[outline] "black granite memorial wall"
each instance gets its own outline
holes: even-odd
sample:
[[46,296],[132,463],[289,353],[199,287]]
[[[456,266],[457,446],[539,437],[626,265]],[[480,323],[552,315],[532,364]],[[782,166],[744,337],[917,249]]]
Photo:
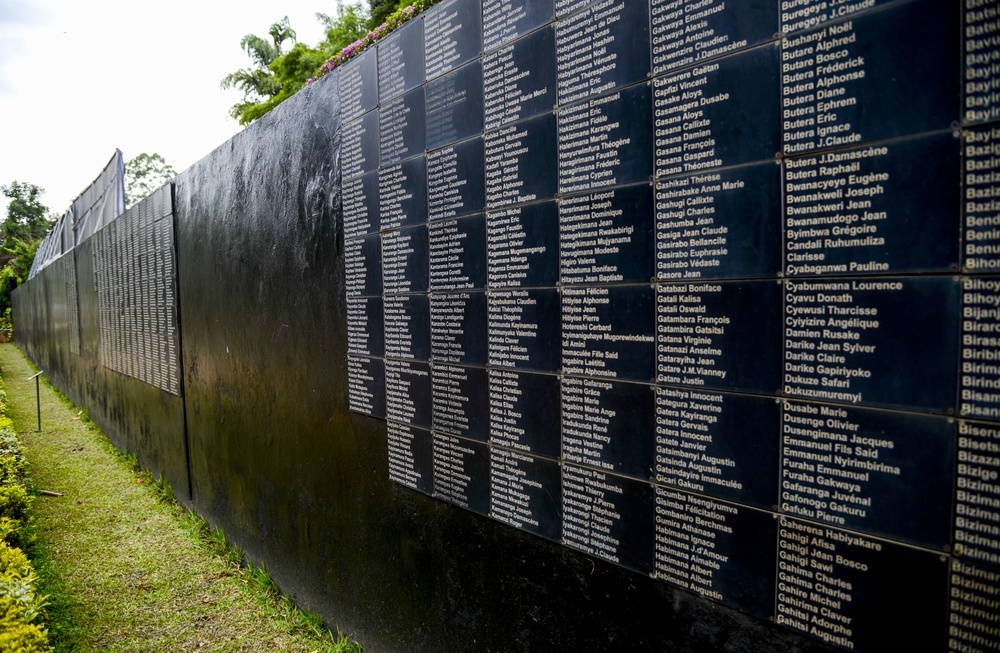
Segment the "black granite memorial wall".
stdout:
[[55,385],[77,404],[83,406],[117,446],[136,455],[147,469],[169,481],[180,501],[191,502],[185,427],[174,232],[173,184],[168,184],[61,257],[60,264],[46,267],[16,292],[16,342]]
[[[427,98],[483,114],[483,151],[475,128],[444,130],[428,112],[426,155],[463,163],[435,173],[432,195],[451,193],[447,215],[475,214],[461,234],[430,248],[429,301],[452,320],[430,317],[430,339],[455,346],[431,348],[428,367],[465,380],[447,392],[406,394],[407,406],[429,400],[434,415],[460,405],[463,424],[488,422],[473,433],[432,423],[424,439],[435,442],[449,431],[469,444],[462,462],[467,496],[426,479],[449,471],[413,456],[394,458],[400,483],[567,546],[847,648],[878,650],[902,639],[958,649],[971,641],[950,628],[960,617],[943,609],[948,562],[966,557],[964,540],[995,542],[999,490],[993,480],[975,484],[977,507],[964,503],[965,458],[997,462],[985,442],[979,456],[962,448],[968,418],[991,419],[997,373],[995,285],[986,275],[995,266],[993,189],[996,163],[990,99],[998,56],[996,10],[971,1],[965,9],[929,0],[877,3],[606,1],[553,3],[482,3],[483,66],[426,82]],[[900,545],[925,576],[905,611],[895,601]],[[486,258],[459,296],[434,279],[482,262],[480,211],[486,209]],[[425,21],[425,30],[441,30],[441,19],[470,13],[456,0]],[[835,557],[836,542],[892,555]],[[917,614],[923,625],[904,634],[881,627]],[[557,418],[528,398],[529,393],[561,407]],[[766,565],[742,552],[748,547],[774,556]],[[383,254],[392,251],[397,234],[382,230]],[[971,628],[997,635],[989,619]],[[485,359],[472,344],[483,337],[488,345]],[[490,486],[489,510],[483,511],[483,484]],[[457,234],[457,220],[437,229]],[[393,146],[383,130],[382,151]]]
[[[98,317],[103,261],[129,260],[127,252],[75,257],[76,266],[52,266],[15,294],[18,340],[74,396],[96,402],[124,445],[173,462],[163,468],[190,477],[188,500],[267,566],[282,586],[374,650],[988,651],[1000,647],[1000,239],[998,205],[1000,158],[1000,13],[991,3],[924,0],[722,2],[718,0],[445,0],[279,108],[177,178],[175,210],[182,395],[121,376]],[[153,397],[172,413],[152,442],[131,428]],[[79,357],[67,328],[73,291],[79,301]],[[134,394],[101,395],[111,378]],[[106,385],[84,390],[84,367]],[[153,350],[137,335],[136,362]]]

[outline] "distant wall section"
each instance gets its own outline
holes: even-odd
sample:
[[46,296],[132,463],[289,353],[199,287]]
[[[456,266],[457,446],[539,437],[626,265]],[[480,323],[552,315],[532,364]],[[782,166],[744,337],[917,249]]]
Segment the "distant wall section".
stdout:
[[163,475],[172,485],[180,501],[190,502],[183,401],[180,390],[179,332],[177,328],[176,276],[174,243],[173,184],[167,185],[96,233],[37,271],[33,278],[14,292],[15,340],[63,393],[86,410],[120,448],[136,455],[156,475]]

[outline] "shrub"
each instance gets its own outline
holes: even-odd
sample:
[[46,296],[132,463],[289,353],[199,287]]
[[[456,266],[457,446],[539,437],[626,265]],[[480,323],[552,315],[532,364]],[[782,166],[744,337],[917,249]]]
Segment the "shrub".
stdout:
[[436,4],[440,0],[414,0],[411,4],[400,8],[390,14],[382,24],[376,27],[358,40],[346,46],[331,59],[322,65],[319,70],[314,73],[314,77],[307,80],[307,85],[357,56],[402,25]]
[[46,630],[34,622],[40,615],[43,602],[35,593],[36,578],[29,562],[23,552],[0,541],[0,651],[14,651],[29,653],[49,651]]
[[6,517],[16,521],[27,522],[28,514],[28,509],[30,505],[30,498],[26,489],[20,485],[8,485],[4,486],[0,486],[0,517]]
[[[32,499],[24,485],[27,462],[21,451],[21,443],[14,430],[0,426],[0,540],[14,546],[24,546],[28,543],[26,533],[28,514]],[[0,420],[6,419],[0,416]]]
[[46,631],[36,624],[30,622],[25,616],[26,611],[23,604],[11,598],[0,598],[0,651],[15,651],[19,653],[40,653],[52,651],[48,645]]
[[7,419],[0,416],[0,485],[8,485],[21,484],[25,474],[27,463],[25,458],[21,451],[20,441],[12,430],[8,428],[3,428],[2,420]]
[[5,583],[14,580],[29,578],[33,578],[33,572],[29,562],[26,556],[21,550],[2,543],[0,543],[0,596],[6,596],[5,587]]
[[40,621],[44,600],[35,593],[36,577],[26,556],[18,547],[25,545],[28,539],[27,533],[28,513],[32,499],[25,486],[27,462],[22,452],[20,440],[14,430],[12,422],[6,415],[6,393],[0,388],[0,652],[15,651],[19,653],[46,653],[52,649],[48,644],[46,629],[34,621]]
[[[13,429],[11,421],[6,416],[0,415],[0,456],[11,455],[21,456],[21,441]],[[0,403],[0,410],[4,409],[2,403]]]
[[0,517],[0,540],[14,546],[22,547],[25,543],[21,541],[21,532],[22,524],[8,517]]

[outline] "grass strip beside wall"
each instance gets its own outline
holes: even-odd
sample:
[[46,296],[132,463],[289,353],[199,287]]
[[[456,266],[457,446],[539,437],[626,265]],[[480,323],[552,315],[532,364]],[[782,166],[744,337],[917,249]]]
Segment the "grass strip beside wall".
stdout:
[[141,469],[135,457],[117,449],[80,406],[76,406],[41,377],[42,432],[36,431],[35,382],[26,380],[36,371],[14,344],[0,344],[0,363],[10,399],[10,417],[22,431],[25,454],[32,465],[32,485],[63,495],[36,497],[29,532],[35,537],[28,551],[39,578],[39,590],[47,596],[48,637],[56,653],[99,650],[111,653],[152,653],[197,651],[283,653],[357,653],[361,648],[334,628],[332,634],[317,615],[299,610],[293,600],[276,587],[262,567],[254,567],[226,535],[174,501],[170,487]]

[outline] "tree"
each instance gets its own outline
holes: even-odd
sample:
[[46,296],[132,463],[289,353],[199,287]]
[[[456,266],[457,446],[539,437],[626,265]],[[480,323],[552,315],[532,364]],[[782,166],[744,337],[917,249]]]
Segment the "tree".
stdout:
[[27,279],[33,263],[37,251],[42,241],[41,238],[25,241],[15,238],[4,243],[2,251],[11,257],[9,261],[3,270],[11,270],[10,276],[15,276],[20,284]]
[[5,263],[0,270],[0,328],[11,329],[11,293],[12,287],[20,284],[27,280],[30,271],[35,257],[42,240],[38,238],[27,241],[14,238],[5,241],[0,250]]
[[158,153],[148,154],[144,152],[138,155],[125,164],[125,180],[126,202],[128,206],[132,206],[171,180],[177,174],[174,168]]
[[39,199],[44,193],[44,189],[32,183],[14,181],[7,185],[0,186],[0,191],[10,200],[6,217],[0,226],[0,235],[2,242],[0,249],[0,309],[0,328],[10,328],[10,279],[14,278],[18,284],[27,279],[37,250],[44,237],[51,227],[52,220],[47,217],[49,210]]
[[348,45],[362,38],[368,31],[367,25],[368,14],[360,2],[343,5],[338,4],[336,18],[317,11],[316,16],[326,30],[325,40],[319,44],[318,48],[328,59]]
[[295,40],[295,32],[289,27],[287,18],[270,26],[271,42],[253,35],[246,35],[240,43],[254,63],[254,68],[241,70],[226,77],[221,84],[223,88],[235,87],[244,91],[244,100],[231,107],[230,114],[242,125],[246,125],[261,117],[304,87],[309,79],[313,77],[321,65],[346,46],[367,34],[367,14],[361,2],[342,4],[338,2],[336,16],[317,12],[316,16],[326,30],[325,39],[314,47],[296,42],[289,51],[282,53],[281,44],[288,39]]
[[51,227],[52,221],[47,216],[49,209],[41,203],[40,198],[45,192],[43,188],[31,183],[13,181],[8,185],[0,186],[0,190],[10,201],[7,210],[7,215],[0,227],[0,235],[4,241],[15,238],[27,241],[42,238]]
[[282,20],[272,24],[268,32],[271,41],[252,34],[245,35],[239,45],[245,50],[252,61],[253,67],[241,69],[226,76],[220,84],[223,89],[236,88],[244,93],[244,99],[234,105],[230,110],[230,115],[242,125],[248,124],[259,116],[251,109],[280,93],[282,87],[269,67],[282,53],[281,45],[287,40],[296,41],[296,35],[290,26],[286,15]]
[[385,22],[386,18],[396,10],[410,4],[411,0],[369,0],[370,9],[369,13],[368,28],[373,29]]
[[290,51],[272,61],[269,67],[277,89],[273,95],[257,103],[245,102],[241,104],[240,124],[245,125],[263,116],[303,87],[308,79],[325,60],[324,53],[297,42]]

